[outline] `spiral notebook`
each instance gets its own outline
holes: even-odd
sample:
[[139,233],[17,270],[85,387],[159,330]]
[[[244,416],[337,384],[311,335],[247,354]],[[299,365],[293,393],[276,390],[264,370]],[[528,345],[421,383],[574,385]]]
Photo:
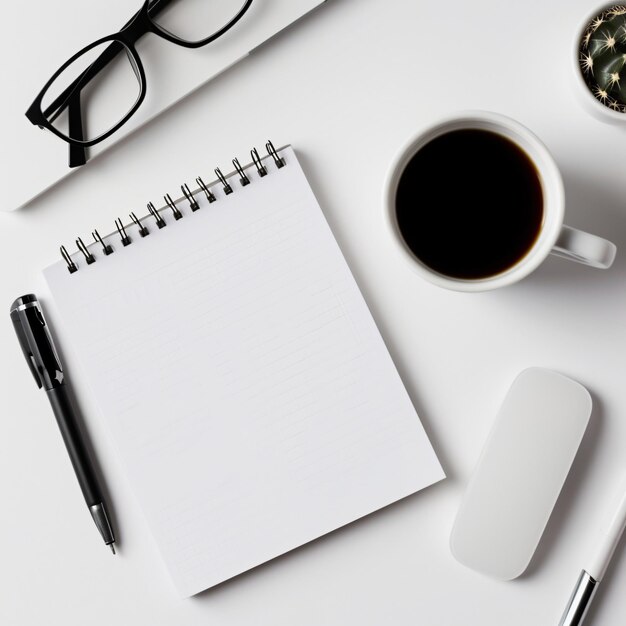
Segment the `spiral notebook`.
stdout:
[[195,594],[366,515],[443,478],[443,472],[373,320],[291,147],[275,150],[270,143],[263,159],[255,149],[249,166],[235,160],[232,174],[217,169],[215,182],[199,177],[193,186],[183,185],[181,198],[165,196],[162,209],[150,203],[148,215],[121,221],[106,237],[94,230],[92,244],[79,239],[78,250],[44,270],[71,366],[87,382],[173,581],[182,597]]

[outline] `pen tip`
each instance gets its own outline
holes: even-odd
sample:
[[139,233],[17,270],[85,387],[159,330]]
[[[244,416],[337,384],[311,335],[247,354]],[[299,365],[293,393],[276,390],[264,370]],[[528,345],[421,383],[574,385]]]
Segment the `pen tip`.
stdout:
[[116,553],[115,548],[113,543],[109,544],[109,545],[113,554],[115,555]]

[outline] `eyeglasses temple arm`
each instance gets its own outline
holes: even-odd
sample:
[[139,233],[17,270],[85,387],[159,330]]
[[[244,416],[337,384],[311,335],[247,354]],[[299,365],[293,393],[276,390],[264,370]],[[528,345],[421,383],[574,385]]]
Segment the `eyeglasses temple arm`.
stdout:
[[[80,91],[70,95],[68,102],[68,119],[70,136],[80,141],[84,138],[82,118],[81,97]],[[85,164],[87,160],[87,156],[86,147],[76,144],[69,144],[69,168],[81,166]]]
[[[89,69],[89,77],[84,74],[76,79],[57,100],[65,97],[64,102],[58,103],[59,107],[67,105],[68,109],[68,121],[70,129],[70,136],[79,140],[84,139],[81,102],[81,96],[82,86],[88,82],[94,76],[122,49],[120,45],[111,44],[100,56],[96,61],[101,63],[101,67],[96,68],[93,63]],[[87,148],[78,144],[68,144],[69,168],[82,167],[87,161]],[[150,8],[155,15],[169,4],[171,0],[153,0]],[[47,111],[53,110],[57,104],[56,100]],[[56,113],[56,116],[62,111],[61,107]],[[111,50],[114,46],[118,50]],[[71,92],[66,94],[67,90]]]

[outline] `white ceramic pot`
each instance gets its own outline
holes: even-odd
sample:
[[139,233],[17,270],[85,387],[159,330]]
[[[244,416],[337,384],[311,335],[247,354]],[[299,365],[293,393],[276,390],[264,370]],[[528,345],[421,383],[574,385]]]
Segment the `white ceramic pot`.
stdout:
[[614,110],[603,104],[595,97],[585,82],[580,64],[580,47],[582,36],[593,19],[605,10],[617,4],[615,3],[606,3],[601,5],[585,17],[581,22],[575,32],[572,54],[572,65],[574,88],[577,99],[587,111],[599,120],[604,122],[622,124],[626,122],[626,113]]

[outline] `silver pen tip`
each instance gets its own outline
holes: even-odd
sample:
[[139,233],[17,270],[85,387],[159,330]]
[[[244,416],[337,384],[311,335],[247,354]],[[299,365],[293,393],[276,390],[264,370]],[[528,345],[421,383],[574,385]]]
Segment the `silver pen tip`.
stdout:
[[113,554],[115,555],[116,553],[115,548],[113,543],[109,544],[109,545]]

